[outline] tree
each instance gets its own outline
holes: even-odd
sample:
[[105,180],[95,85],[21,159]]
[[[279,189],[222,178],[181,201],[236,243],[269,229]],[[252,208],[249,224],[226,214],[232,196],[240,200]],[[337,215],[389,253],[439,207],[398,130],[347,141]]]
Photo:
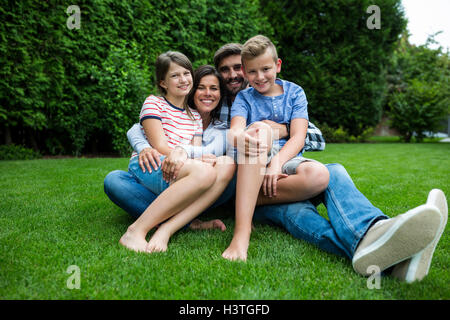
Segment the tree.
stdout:
[[411,45],[408,41],[408,34],[404,33],[399,47],[395,53],[388,78],[390,83],[387,104],[387,112],[391,120],[391,126],[399,131],[404,141],[410,142],[415,132],[417,141],[422,141],[426,132],[438,132],[439,128],[439,122],[449,113],[450,95],[450,63],[449,52],[443,52],[441,47],[431,50],[430,45],[436,43],[434,39],[435,35],[430,36],[425,45],[417,46]]
[[367,0],[343,0],[327,1],[305,0],[287,0],[279,1],[261,0],[261,6],[266,16],[270,17],[270,21],[275,31],[274,41],[278,44],[279,57],[283,60],[282,75],[285,79],[295,82],[303,87],[308,98],[310,119],[336,129],[342,127],[351,135],[358,136],[366,129],[379,123],[387,86],[385,75],[387,67],[400,35],[406,24],[400,0],[388,0],[376,1],[381,13],[380,29],[369,29],[367,25],[371,14],[366,11],[374,2]]

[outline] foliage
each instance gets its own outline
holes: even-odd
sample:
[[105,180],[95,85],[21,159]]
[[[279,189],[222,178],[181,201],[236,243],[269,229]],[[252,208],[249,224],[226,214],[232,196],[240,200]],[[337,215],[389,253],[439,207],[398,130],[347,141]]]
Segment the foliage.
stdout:
[[29,148],[19,145],[12,144],[10,145],[0,145],[0,160],[28,160],[37,159],[42,157],[40,153]]
[[350,134],[346,129],[341,126],[337,129],[330,127],[326,123],[319,125],[326,142],[329,143],[334,143],[357,142],[365,142],[369,141],[369,138],[373,135],[374,129],[370,127],[364,130],[360,135],[356,136]]
[[[276,1],[262,0],[261,5],[266,15],[270,17],[270,21],[276,32],[275,40],[278,44],[279,57],[283,60],[282,73],[284,78],[299,84],[305,89],[309,104],[309,114],[312,119],[335,129],[342,127],[351,135],[358,136],[367,128],[375,126],[380,119],[386,88],[385,71],[400,35],[406,24],[399,0],[343,0],[327,1],[305,0],[288,0]],[[367,28],[367,21],[371,14],[366,12],[368,7],[373,4],[378,5],[381,12],[381,29],[371,29]]]
[[387,105],[387,111],[391,120],[391,126],[398,130],[404,141],[409,142],[415,132],[417,142],[423,141],[425,131],[435,132],[439,130],[439,122],[449,113],[450,97],[450,58],[448,52],[443,52],[441,48],[431,50],[430,46],[434,41],[434,36],[430,37],[425,45],[417,46],[410,45],[405,34],[399,47],[396,51],[388,78],[390,84]]
[[[153,63],[159,54],[168,50],[177,50],[183,52],[194,62],[194,66],[207,63],[211,64],[214,51],[226,42],[242,42],[254,34],[261,33],[272,35],[271,27],[259,11],[259,2],[242,0],[231,1],[195,0],[191,1],[173,0],[140,0],[131,2],[126,0],[103,1],[97,0],[81,0],[76,2],[81,11],[80,29],[69,29],[66,23],[69,17],[67,2],[58,0],[48,2],[44,1],[25,0],[20,2],[8,1],[0,4],[0,79],[0,134],[12,137],[12,142],[25,141],[29,144],[27,132],[36,132],[36,142],[40,150],[45,153],[78,154],[89,151],[91,145],[97,143],[110,144],[114,150],[124,153],[126,125],[138,119],[139,105],[143,102],[141,92],[152,93],[150,84],[153,78]],[[98,137],[108,137],[99,142]]]

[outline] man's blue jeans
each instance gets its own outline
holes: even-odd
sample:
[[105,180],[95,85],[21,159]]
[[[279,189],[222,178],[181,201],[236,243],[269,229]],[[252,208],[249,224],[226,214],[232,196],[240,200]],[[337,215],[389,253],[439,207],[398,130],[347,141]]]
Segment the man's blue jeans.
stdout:
[[[295,237],[316,245],[323,250],[329,252],[352,259],[355,251],[360,241],[372,224],[378,220],[389,218],[376,208],[370,202],[356,187],[344,167],[339,164],[326,164],[330,174],[329,185],[323,193],[313,199],[289,204],[259,206],[255,209],[254,220],[274,224],[282,227]],[[316,207],[322,201],[327,209],[329,221],[319,214]]]
[[[357,189],[344,167],[339,164],[328,164],[327,167],[330,173],[330,181],[326,190],[319,196],[311,200],[287,204],[259,206],[255,209],[254,220],[277,225],[285,229],[293,236],[311,243],[326,251],[351,259],[360,241],[370,226],[378,220],[388,218],[378,208],[374,207],[366,197]],[[104,183],[105,192],[114,203],[126,211],[135,218],[139,217],[156,197],[156,196],[138,182],[130,173],[116,170],[106,176]],[[217,206],[227,201],[232,195],[235,181],[232,181],[223,194],[213,206]],[[327,210],[329,221],[319,214],[316,207],[319,201],[323,202]]]

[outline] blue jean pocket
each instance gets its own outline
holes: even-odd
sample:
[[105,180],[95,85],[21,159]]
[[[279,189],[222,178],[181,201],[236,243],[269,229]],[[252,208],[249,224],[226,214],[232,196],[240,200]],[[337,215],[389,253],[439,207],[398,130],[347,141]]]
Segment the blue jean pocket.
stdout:
[[[169,187],[169,183],[163,180],[163,174],[160,166],[157,170],[152,169],[152,172],[143,172],[138,162],[138,157],[136,157],[132,159],[131,158],[128,169],[131,174],[135,176],[135,177],[139,182],[141,184],[151,191],[157,195],[161,194],[163,191]],[[161,156],[161,160],[162,162],[166,156]]]

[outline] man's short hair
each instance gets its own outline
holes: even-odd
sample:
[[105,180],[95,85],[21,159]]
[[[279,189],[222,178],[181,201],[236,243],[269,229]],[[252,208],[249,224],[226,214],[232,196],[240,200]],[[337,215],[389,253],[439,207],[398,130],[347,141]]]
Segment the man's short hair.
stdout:
[[268,37],[261,35],[257,35],[247,40],[243,46],[241,53],[242,61],[246,60],[250,60],[259,56],[265,53],[268,48],[276,64],[278,59],[277,51],[274,45]]
[[236,43],[228,43],[223,46],[217,50],[215,54],[213,59],[214,63],[216,69],[218,69],[220,62],[224,59],[230,56],[235,55],[241,55],[242,48],[242,44]]

